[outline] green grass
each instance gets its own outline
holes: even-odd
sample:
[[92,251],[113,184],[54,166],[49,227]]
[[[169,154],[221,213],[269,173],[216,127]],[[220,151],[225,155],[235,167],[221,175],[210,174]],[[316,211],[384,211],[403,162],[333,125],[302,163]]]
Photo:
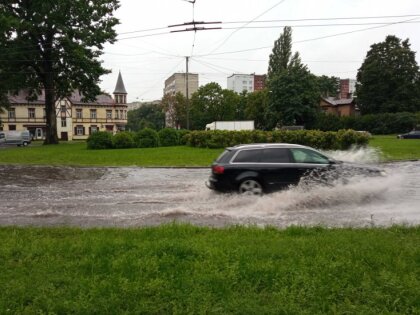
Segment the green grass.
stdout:
[[403,160],[420,159],[420,139],[398,139],[394,136],[386,135],[388,136],[375,136],[369,141],[369,145],[379,149],[383,152],[385,160]]
[[158,227],[137,229],[10,228],[0,228],[0,314],[7,314],[265,314],[420,314],[420,308],[420,227],[395,227],[387,229],[355,229],[291,228],[280,230],[273,228],[233,227],[225,229],[200,228],[187,225],[167,225]]
[[224,149],[209,149],[195,148],[184,146],[172,147],[121,149],[99,150],[87,150],[85,142],[63,142],[58,145],[43,146],[39,142],[24,148],[15,146],[0,150],[0,164],[22,164],[45,165],[71,165],[94,166],[199,166],[209,166],[213,161]]
[[[214,160],[224,149],[209,149],[195,148],[184,146],[137,149],[87,150],[85,142],[63,142],[58,145],[44,146],[39,142],[33,144],[26,148],[13,146],[0,149],[0,164],[7,164],[61,165],[102,166],[144,166],[148,167],[155,166],[168,167],[172,166],[176,167],[189,166],[209,166]],[[370,141],[370,145],[381,150],[384,154],[384,160],[399,160],[420,159],[420,140],[400,140],[393,136],[374,136]]]

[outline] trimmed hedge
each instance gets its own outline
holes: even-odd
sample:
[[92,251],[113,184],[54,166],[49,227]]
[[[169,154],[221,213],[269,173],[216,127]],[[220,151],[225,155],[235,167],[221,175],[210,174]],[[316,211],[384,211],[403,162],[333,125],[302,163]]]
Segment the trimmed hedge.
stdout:
[[114,148],[118,149],[127,148],[136,148],[134,147],[142,148],[164,146],[169,146],[186,145],[187,141],[186,136],[191,132],[188,130],[179,130],[167,128],[163,129],[158,132],[150,128],[146,128],[135,133],[127,131],[119,132],[114,135],[111,133],[103,131],[94,133],[89,136],[87,140],[87,149],[109,149]]
[[315,130],[302,130],[290,131],[286,130],[266,131],[255,130],[251,131],[228,131],[216,130],[214,131],[193,131],[186,135],[188,145],[195,147],[208,148],[221,148],[233,146],[240,144],[259,143],[289,143],[305,145],[316,148],[325,150],[338,149],[344,150],[349,148],[353,145],[357,145],[361,146],[367,144],[369,139],[369,135],[351,130],[340,130],[337,132],[326,132]]
[[125,132],[120,132],[114,135],[112,139],[112,141],[114,145],[114,147],[118,149],[127,148],[132,148],[136,146],[136,143],[135,143],[133,134],[130,132]]
[[159,139],[158,134],[155,130],[148,128],[146,128],[139,131],[135,134],[135,138],[136,146],[140,148],[158,147],[159,145]]
[[170,128],[163,128],[165,129],[161,129],[158,133],[160,146],[175,146],[179,144],[179,135],[176,129]]
[[104,131],[93,132],[88,138],[87,141],[87,148],[90,149],[109,149],[113,148],[113,142],[112,138],[113,138],[111,133]]
[[412,130],[416,125],[420,126],[420,113],[414,113],[402,112],[400,113],[391,113],[373,114],[354,117],[340,117],[329,114],[319,114],[315,122],[312,126],[307,126],[313,129],[317,129],[323,131],[336,131],[342,129],[350,129],[367,131],[373,134],[389,134],[404,133]]

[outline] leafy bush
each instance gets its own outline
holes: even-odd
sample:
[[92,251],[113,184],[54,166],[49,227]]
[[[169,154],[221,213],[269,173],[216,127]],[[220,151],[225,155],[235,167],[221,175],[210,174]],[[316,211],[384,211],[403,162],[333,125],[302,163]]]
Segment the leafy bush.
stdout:
[[401,113],[390,113],[374,114],[352,117],[340,117],[329,114],[319,114],[314,124],[308,127],[323,131],[337,131],[341,129],[350,129],[367,131],[373,134],[391,134],[407,132],[413,129],[418,124],[420,124],[420,114],[403,112]]
[[118,132],[118,133],[114,135],[112,140],[113,142],[114,147],[118,149],[127,148],[131,148],[135,147],[135,143],[133,135],[131,132]]
[[177,130],[178,134],[179,142],[180,145],[186,145],[187,143],[187,136],[190,132],[189,130],[183,129],[179,129],[181,130]]
[[351,130],[340,130],[337,132],[325,132],[317,130],[298,130],[294,131],[286,130],[277,130],[272,132],[256,130],[252,131],[226,131],[217,130],[213,131],[193,131],[186,136],[187,144],[194,147],[220,148],[238,145],[238,144],[259,143],[288,143],[305,145],[321,149],[347,149],[352,145],[366,145],[368,142],[368,135]]
[[87,148],[90,149],[109,149],[113,147],[112,134],[108,132],[104,131],[93,132],[88,138],[87,141]]
[[170,128],[166,128],[162,129],[158,132],[159,140],[161,146],[175,146],[179,144],[179,134],[176,129]]
[[141,148],[154,147],[158,147],[159,145],[159,139],[158,134],[155,130],[148,128],[146,128],[141,130],[136,133],[134,139],[137,147]]

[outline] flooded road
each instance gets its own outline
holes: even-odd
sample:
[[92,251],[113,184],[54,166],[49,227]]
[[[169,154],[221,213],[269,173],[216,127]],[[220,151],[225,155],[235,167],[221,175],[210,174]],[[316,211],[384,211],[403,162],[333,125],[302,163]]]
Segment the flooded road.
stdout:
[[88,168],[29,166],[0,166],[0,225],[69,226],[95,227],[110,226],[126,227],[154,225],[176,221],[205,226],[223,226],[233,224],[271,225],[281,227],[296,225],[353,226],[388,226],[394,224],[420,224],[420,161],[384,164],[380,166],[388,172],[387,177],[367,178],[352,178],[348,184],[329,187],[315,185],[311,187],[295,187],[285,191],[260,197],[218,194],[207,189],[204,184],[209,174],[209,169],[157,169],[135,168]]

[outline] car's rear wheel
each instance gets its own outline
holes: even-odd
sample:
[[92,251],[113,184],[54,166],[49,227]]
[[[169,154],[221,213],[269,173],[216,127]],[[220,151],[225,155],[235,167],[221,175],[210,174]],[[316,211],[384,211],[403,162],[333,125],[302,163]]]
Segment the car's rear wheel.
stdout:
[[240,194],[249,195],[262,195],[263,191],[262,185],[256,180],[252,179],[247,179],[243,181],[242,181],[239,186],[239,192]]

